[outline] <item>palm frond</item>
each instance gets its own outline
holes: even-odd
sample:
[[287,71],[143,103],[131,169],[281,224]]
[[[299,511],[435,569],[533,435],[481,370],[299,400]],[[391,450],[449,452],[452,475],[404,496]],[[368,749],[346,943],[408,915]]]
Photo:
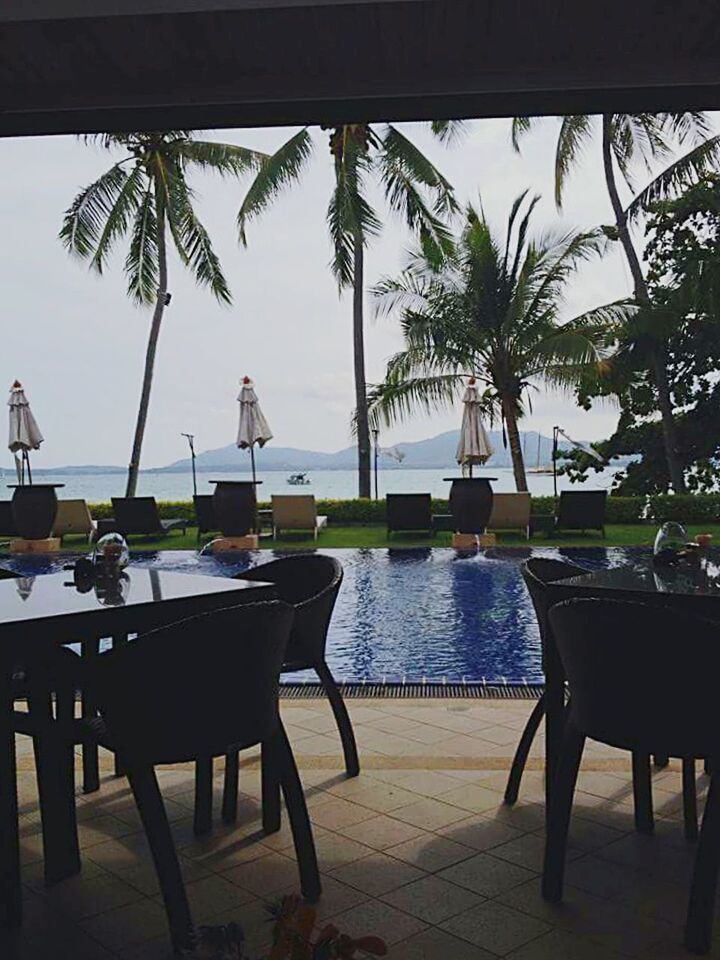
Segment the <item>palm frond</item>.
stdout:
[[369,169],[370,161],[362,146],[353,140],[348,140],[340,156],[335,157],[335,186],[329,202],[326,217],[333,248],[331,268],[340,288],[352,285],[355,271],[354,263],[355,245],[359,244],[364,247],[370,238],[377,235],[381,228],[381,223],[364,194],[364,175]]
[[304,128],[289,139],[279,150],[263,161],[258,172],[245,197],[237,216],[237,222],[240,239],[243,244],[247,243],[246,226],[249,221],[262,213],[277,197],[283,190],[298,180],[312,152],[313,144],[308,128]]
[[64,215],[59,237],[68,252],[83,258],[91,256],[95,250],[107,219],[110,215],[128,179],[128,175],[122,166],[123,160],[115,164],[100,177],[77,195]]
[[218,142],[192,140],[178,141],[173,151],[185,163],[190,163],[202,169],[209,169],[223,176],[237,176],[252,170],[259,170],[269,158],[267,154],[237,145]]
[[135,215],[128,252],[125,262],[125,271],[128,278],[128,294],[135,302],[148,304],[154,302],[157,295],[159,273],[158,252],[158,228],[163,229],[156,216],[155,197],[152,182],[147,187]]
[[[390,426],[409,417],[418,411],[429,414],[439,409],[451,409],[458,397],[466,375],[462,372],[429,375],[406,378],[395,378],[390,371],[388,377],[383,383],[371,388],[368,393],[368,411],[372,426],[386,425]],[[390,369],[393,363],[391,359]]]
[[511,140],[513,148],[520,153],[520,141],[524,135],[526,135],[540,118],[527,116],[517,116],[512,119],[511,128]]
[[183,176],[179,172],[169,180],[168,193],[167,218],[178,253],[191,270],[199,286],[207,286],[220,302],[229,304],[232,299],[227,282],[207,231],[197,216],[193,207],[192,195]]
[[592,131],[592,117],[580,114],[563,117],[558,137],[555,162],[555,201],[558,209],[562,209],[562,197],[569,173],[577,161],[584,145]]
[[458,210],[453,188],[432,163],[416,146],[395,127],[388,124],[382,137],[382,152],[380,157],[381,169],[401,172],[405,179],[416,184],[422,184],[432,192],[434,210],[437,216],[448,216]]
[[146,178],[142,166],[135,166],[127,178],[113,206],[107,214],[105,224],[95,246],[94,254],[91,261],[91,265],[98,273],[102,273],[107,259],[111,252],[116,241],[126,234],[130,222],[137,210],[140,203]]
[[632,201],[625,210],[629,220],[635,220],[652,204],[673,196],[700,179],[704,175],[720,166],[720,135],[716,135],[699,144],[667,167],[650,182]]
[[442,143],[446,145],[451,145],[460,142],[465,134],[467,129],[465,121],[454,119],[449,120],[436,120],[431,122],[431,130],[433,134]]

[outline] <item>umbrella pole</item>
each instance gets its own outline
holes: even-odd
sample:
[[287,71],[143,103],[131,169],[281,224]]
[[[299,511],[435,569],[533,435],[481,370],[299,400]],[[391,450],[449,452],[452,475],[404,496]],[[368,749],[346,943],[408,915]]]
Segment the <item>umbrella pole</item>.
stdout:
[[251,464],[252,472],[253,483],[257,482],[256,481],[256,472],[254,452],[254,444],[251,444],[249,449],[250,449]]
[[29,485],[32,485],[32,476],[30,464],[29,452],[26,451],[25,455],[27,464],[28,481]]

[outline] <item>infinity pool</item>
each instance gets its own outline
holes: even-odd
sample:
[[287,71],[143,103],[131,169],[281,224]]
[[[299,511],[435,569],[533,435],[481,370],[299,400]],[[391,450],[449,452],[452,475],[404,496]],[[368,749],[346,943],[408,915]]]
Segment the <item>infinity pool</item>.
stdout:
[[[346,571],[328,640],[328,661],[338,681],[464,681],[542,682],[537,623],[520,574],[520,564],[530,556],[557,556],[591,568],[619,565],[644,552],[637,548],[498,549],[464,555],[448,548],[358,549],[321,551],[337,557]],[[202,557],[189,550],[134,554],[133,564],[225,577],[281,554],[272,552],[232,554],[219,557]],[[73,558],[15,558],[2,562],[27,577],[56,571]],[[309,673],[293,675],[298,679],[315,678]]]

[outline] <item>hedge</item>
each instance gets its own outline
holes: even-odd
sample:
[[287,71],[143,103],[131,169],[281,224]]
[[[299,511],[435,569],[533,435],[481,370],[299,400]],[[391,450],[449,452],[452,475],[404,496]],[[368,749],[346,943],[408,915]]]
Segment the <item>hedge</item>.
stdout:
[[[607,524],[636,524],[649,521],[659,523],[672,520],[687,523],[720,522],[720,493],[714,494],[636,496],[632,497],[608,496],[606,518]],[[330,523],[342,526],[384,524],[386,520],[385,501],[350,499],[346,500],[317,500],[318,513],[326,515]],[[182,518],[194,523],[194,509],[191,501],[158,501],[158,508],[162,518]],[[532,513],[550,515],[554,512],[555,501],[553,496],[532,497]],[[93,518],[98,519],[113,516],[111,503],[91,503],[90,508]],[[444,499],[432,499],[432,510],[434,514],[449,514],[448,500]],[[260,502],[260,508],[269,508],[269,502]]]

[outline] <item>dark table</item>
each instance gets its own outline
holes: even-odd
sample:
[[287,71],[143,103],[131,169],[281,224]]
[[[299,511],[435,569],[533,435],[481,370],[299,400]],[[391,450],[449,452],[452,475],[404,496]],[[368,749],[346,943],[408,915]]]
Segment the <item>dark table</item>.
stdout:
[[[650,555],[620,566],[594,571],[549,585],[548,592],[551,605],[572,598],[603,598],[637,602],[666,607],[720,622],[720,548],[703,552],[696,562],[684,562],[675,566],[655,566]],[[550,795],[562,743],[565,693],[565,674],[551,636],[545,650],[546,704],[546,814],[549,807]]]
[[74,584],[72,572],[68,572],[0,581],[0,925],[17,926],[21,920],[21,897],[12,714],[12,665],[22,661],[28,650],[36,651],[74,642],[97,646],[100,638],[123,638],[200,613],[248,602],[271,599],[276,596],[274,584],[187,574],[132,566],[123,571],[123,597],[106,606],[94,588],[82,593]]

